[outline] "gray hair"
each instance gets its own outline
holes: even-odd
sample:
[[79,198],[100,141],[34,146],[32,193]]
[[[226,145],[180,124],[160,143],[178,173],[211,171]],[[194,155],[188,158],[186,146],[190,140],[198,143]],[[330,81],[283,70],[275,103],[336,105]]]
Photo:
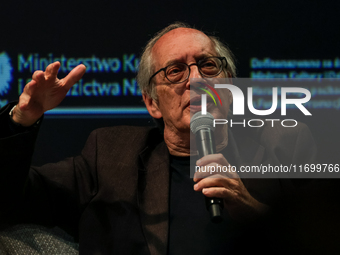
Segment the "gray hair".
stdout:
[[[149,85],[149,80],[155,71],[154,68],[154,64],[152,54],[152,49],[156,42],[164,35],[170,31],[179,28],[193,28],[187,24],[180,22],[175,22],[158,32],[154,37],[150,39],[145,48],[141,56],[137,77],[137,81],[143,94],[145,94],[149,96],[155,100],[157,100],[157,95],[155,87],[155,84],[152,80]],[[234,56],[227,46],[220,41],[217,37],[213,36],[207,35],[212,41],[214,45],[216,51],[218,55],[226,58],[227,62],[227,70],[223,71],[227,74],[229,72],[233,78],[236,76],[236,69],[235,65]]]

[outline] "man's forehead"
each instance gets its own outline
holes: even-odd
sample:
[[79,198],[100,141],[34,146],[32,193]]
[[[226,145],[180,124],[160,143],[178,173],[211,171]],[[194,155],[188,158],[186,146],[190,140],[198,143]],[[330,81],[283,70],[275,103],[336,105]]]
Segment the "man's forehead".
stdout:
[[202,32],[198,30],[191,28],[177,28],[168,32],[161,37],[156,43],[156,44],[164,41],[171,40],[175,38],[187,35],[192,36],[200,37],[204,37],[208,38],[208,36]]
[[202,53],[211,51],[215,51],[211,39],[207,35],[202,32],[195,29],[187,28],[179,28],[172,30],[167,33],[160,38],[155,44],[152,50],[152,54],[156,57],[164,57],[165,54],[168,58],[180,56],[188,51],[189,54],[190,50],[198,54],[201,50]]

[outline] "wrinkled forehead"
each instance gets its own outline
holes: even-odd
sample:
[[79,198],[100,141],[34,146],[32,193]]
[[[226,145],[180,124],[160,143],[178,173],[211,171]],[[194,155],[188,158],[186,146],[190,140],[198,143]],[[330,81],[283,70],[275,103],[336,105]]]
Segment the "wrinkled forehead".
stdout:
[[198,59],[203,57],[216,55],[216,53],[213,42],[207,35],[200,31],[194,29],[188,28],[178,28],[168,32],[159,39],[155,44],[152,49],[153,63],[156,69],[166,66],[170,61],[186,62],[187,60]]

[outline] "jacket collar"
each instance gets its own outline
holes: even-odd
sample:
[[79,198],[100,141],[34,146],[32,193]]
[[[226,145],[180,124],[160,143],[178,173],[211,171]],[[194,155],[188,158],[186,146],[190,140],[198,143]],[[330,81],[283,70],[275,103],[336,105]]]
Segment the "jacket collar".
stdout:
[[152,255],[159,254],[166,254],[167,250],[169,221],[168,217],[169,209],[169,185],[170,181],[169,178],[170,174],[169,153],[164,141],[152,148],[147,147],[140,153],[141,167],[139,171],[138,194],[138,199],[140,211],[140,217],[142,224],[143,232],[147,241],[150,252]]

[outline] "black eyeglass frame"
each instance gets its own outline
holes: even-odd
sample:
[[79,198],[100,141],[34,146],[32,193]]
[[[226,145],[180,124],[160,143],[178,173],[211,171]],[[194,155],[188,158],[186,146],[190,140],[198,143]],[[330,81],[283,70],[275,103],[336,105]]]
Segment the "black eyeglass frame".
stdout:
[[[169,80],[166,74],[166,69],[170,66],[174,65],[174,63],[169,65],[165,67],[160,69],[151,76],[148,83],[149,85],[151,81],[153,77],[154,77],[159,73],[164,70],[164,74],[166,78],[169,82],[173,84],[178,84],[187,81],[187,80],[190,76],[191,69],[190,67],[194,65],[196,65],[197,66],[200,73],[203,77],[215,77],[221,73],[223,69],[223,60],[225,60],[225,68],[227,68],[227,61],[225,57],[221,57],[213,56],[211,57],[207,57],[200,60],[196,63],[193,63],[189,65],[185,63],[180,63],[187,66],[189,71],[188,74],[188,76],[182,81],[177,82],[173,82]],[[209,58],[215,58],[219,59],[222,63],[222,67],[220,71],[216,74],[212,76],[208,76],[202,73],[200,69],[199,64]]]

